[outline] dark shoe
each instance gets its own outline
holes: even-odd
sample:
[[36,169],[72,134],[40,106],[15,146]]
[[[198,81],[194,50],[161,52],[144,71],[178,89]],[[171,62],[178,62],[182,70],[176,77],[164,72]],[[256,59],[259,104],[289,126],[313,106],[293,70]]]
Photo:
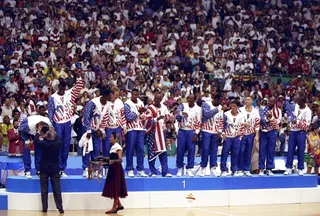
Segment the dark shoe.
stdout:
[[64,210],[63,209],[59,209],[59,213],[62,214],[64,214]]
[[116,214],[118,210],[116,209],[112,209],[106,212],[104,213],[107,214]]
[[36,174],[39,178],[40,176],[40,171],[37,171]]
[[125,207],[121,206],[117,208],[117,211],[122,210],[124,210],[124,208]]
[[42,213],[47,213],[47,210],[42,210]]

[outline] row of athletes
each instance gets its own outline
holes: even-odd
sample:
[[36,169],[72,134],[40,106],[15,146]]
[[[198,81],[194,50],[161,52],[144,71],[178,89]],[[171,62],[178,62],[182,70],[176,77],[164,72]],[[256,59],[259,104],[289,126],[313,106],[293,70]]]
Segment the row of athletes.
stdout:
[[[137,176],[147,177],[144,171],[144,145],[146,139],[148,146],[148,157],[150,172],[150,176],[156,176],[155,160],[158,156],[162,167],[161,174],[165,177],[171,177],[168,168],[164,132],[166,128],[166,123],[178,120],[177,155],[177,165],[178,171],[177,176],[183,176],[182,170],[185,151],[188,150],[187,175],[194,176],[192,169],[194,165],[195,146],[199,133],[202,133],[202,142],[201,176],[204,176],[209,157],[211,174],[217,176],[217,160],[218,138],[222,137],[223,145],[220,168],[222,177],[228,173],[226,164],[229,153],[231,153],[231,171],[234,176],[243,175],[251,176],[250,171],[251,155],[254,142],[259,140],[259,161],[260,175],[264,175],[265,169],[268,175],[273,175],[274,161],[276,141],[279,127],[282,117],[282,111],[275,105],[276,99],[270,98],[267,105],[257,109],[252,106],[252,98],[246,98],[244,107],[239,107],[238,102],[232,102],[228,111],[224,110],[221,105],[222,101],[222,96],[218,94],[213,96],[211,102],[204,102],[200,108],[196,103],[194,95],[188,96],[188,102],[180,105],[177,110],[170,112],[163,102],[163,96],[161,92],[156,92],[153,104],[146,108],[139,98],[139,90],[132,89],[131,98],[124,103],[119,99],[119,89],[102,88],[100,96],[89,101],[85,107],[83,119],[84,135],[87,139],[92,139],[92,145],[82,147],[88,150],[83,156],[83,164],[84,176],[87,175],[89,161],[99,156],[102,145],[103,156],[108,157],[111,146],[110,141],[111,134],[126,134],[126,170],[129,177],[134,177],[133,156],[135,150],[137,161]],[[71,127],[70,121],[75,100],[83,83],[80,75],[74,88],[67,91],[63,82],[59,84],[59,89],[49,100],[49,119],[44,120],[38,116],[30,116],[21,123],[19,129],[25,144],[29,143],[38,123],[43,121],[52,124],[56,130],[58,136],[64,139],[59,161],[62,176],[67,177],[63,170],[67,167],[67,153],[70,145]],[[291,130],[290,133],[288,155],[285,174],[291,174],[294,152],[298,147],[298,164],[299,174],[303,175],[306,132],[310,126],[311,118],[311,111],[306,104],[305,98],[301,97],[297,104],[291,103],[287,113]],[[26,176],[30,178],[30,154],[26,153],[24,157]],[[38,166],[36,158],[36,171]]]

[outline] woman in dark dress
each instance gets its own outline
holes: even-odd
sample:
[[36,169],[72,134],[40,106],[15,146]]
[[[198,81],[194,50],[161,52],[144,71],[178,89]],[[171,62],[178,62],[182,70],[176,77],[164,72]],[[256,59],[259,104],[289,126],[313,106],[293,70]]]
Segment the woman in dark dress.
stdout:
[[127,191],[125,179],[125,175],[122,166],[122,148],[118,142],[117,143],[117,138],[116,133],[112,133],[110,139],[111,144],[112,142],[112,146],[110,150],[110,156],[109,167],[107,176],[102,195],[104,197],[114,199],[113,208],[105,213],[108,214],[117,213],[117,211],[125,209],[124,208],[120,202],[120,198],[124,198],[128,196]]

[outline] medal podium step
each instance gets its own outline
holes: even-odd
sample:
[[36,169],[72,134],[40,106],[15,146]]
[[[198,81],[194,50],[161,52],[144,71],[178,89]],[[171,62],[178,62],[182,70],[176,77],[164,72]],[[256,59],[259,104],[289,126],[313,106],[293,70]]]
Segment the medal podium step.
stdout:
[[[129,197],[122,200],[123,205],[128,209],[149,208],[164,208],[220,206],[259,205],[304,203],[311,203],[320,202],[320,187],[318,187],[318,177],[313,175],[300,176],[294,175],[290,176],[276,175],[272,177],[265,176],[263,177],[256,176],[250,177],[192,177],[180,177],[164,178],[159,176],[156,178],[126,178]],[[61,179],[62,191],[64,210],[97,210],[106,209],[112,205],[113,200],[101,197],[101,193],[105,182],[104,178],[100,183],[95,179],[89,181],[81,176],[71,176]],[[7,195],[8,201],[8,210],[14,210],[41,211],[41,206],[40,184],[39,178],[35,177],[31,179],[27,179],[23,177],[7,177],[7,191],[2,194]],[[49,209],[54,211],[54,201],[53,196],[50,192],[49,197]],[[191,204],[189,197],[191,194],[194,199]]]

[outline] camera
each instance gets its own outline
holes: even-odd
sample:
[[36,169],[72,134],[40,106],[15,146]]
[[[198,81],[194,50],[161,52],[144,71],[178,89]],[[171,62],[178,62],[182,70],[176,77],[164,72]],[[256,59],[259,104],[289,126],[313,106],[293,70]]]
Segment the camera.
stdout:
[[49,126],[44,126],[41,128],[41,132],[44,134],[46,134],[49,130]]

